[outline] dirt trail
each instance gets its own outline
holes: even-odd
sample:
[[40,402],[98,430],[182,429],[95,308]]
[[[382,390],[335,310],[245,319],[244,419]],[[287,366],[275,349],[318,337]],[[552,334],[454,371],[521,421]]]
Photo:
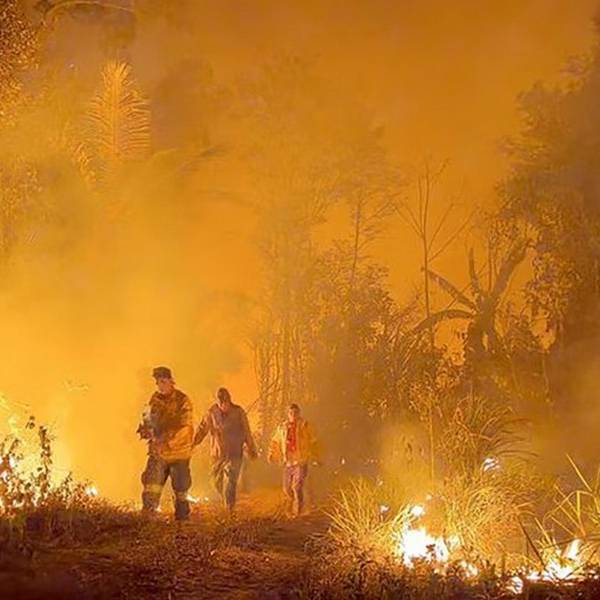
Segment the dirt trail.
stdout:
[[91,600],[108,598],[168,600],[216,598],[277,600],[295,597],[293,591],[308,562],[307,542],[327,530],[328,522],[323,512],[314,511],[298,519],[287,519],[260,499],[242,501],[236,518],[230,519],[217,510],[205,507],[194,512],[190,521],[180,526],[166,516],[153,520],[141,519],[139,525],[124,531],[104,532],[94,544],[78,545],[61,544],[41,548],[27,564],[0,570],[0,597],[69,600],[73,598]]
[[207,581],[205,589],[206,597],[225,598],[266,598],[275,599],[291,597],[291,591],[302,575],[308,558],[307,543],[313,536],[324,532],[328,526],[323,514],[313,514],[296,520],[288,521],[275,521],[259,533],[254,543],[225,549]]

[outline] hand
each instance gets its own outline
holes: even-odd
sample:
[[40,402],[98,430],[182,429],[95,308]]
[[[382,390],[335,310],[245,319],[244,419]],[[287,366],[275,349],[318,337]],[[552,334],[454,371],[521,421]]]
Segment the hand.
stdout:
[[152,437],[152,433],[151,428],[146,425],[140,425],[138,428],[136,433],[140,436],[141,439],[149,439]]

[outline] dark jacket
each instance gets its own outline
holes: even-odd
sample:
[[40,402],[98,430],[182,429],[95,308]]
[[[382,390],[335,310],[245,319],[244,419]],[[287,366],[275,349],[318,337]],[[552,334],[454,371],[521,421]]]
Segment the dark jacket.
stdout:
[[225,414],[215,402],[208,411],[198,428],[195,439],[195,444],[200,444],[208,434],[210,441],[210,448],[211,456],[215,459],[233,459],[242,457],[244,443],[251,457],[256,456],[256,449],[249,425],[246,413],[240,405],[232,404]]

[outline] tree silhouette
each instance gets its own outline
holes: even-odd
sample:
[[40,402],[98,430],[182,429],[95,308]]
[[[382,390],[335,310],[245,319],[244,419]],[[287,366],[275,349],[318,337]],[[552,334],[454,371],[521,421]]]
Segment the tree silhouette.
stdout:
[[517,267],[525,258],[528,244],[521,241],[514,244],[502,261],[495,277],[490,279],[488,286],[484,286],[476,269],[473,249],[470,252],[468,262],[470,281],[468,287],[470,291],[469,295],[442,276],[428,269],[429,278],[452,298],[452,304],[458,304],[461,308],[450,307],[433,313],[415,328],[414,333],[428,329],[444,321],[455,320],[465,320],[469,322],[465,342],[466,361],[470,362],[485,358],[489,354],[497,354],[501,349],[501,337],[497,325],[497,311],[512,275]]

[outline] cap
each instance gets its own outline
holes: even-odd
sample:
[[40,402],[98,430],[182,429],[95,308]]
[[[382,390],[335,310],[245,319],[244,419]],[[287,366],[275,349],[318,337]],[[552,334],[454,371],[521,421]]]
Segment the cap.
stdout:
[[172,379],[172,374],[171,370],[167,367],[163,366],[158,366],[160,367],[155,367],[153,370],[153,377],[156,379]]

